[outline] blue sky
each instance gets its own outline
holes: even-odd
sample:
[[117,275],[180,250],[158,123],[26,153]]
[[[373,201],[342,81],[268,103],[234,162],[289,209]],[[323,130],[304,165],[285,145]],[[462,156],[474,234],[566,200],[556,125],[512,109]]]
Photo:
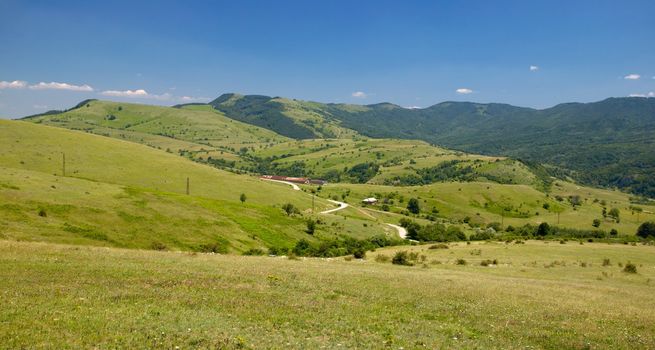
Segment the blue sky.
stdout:
[[615,96],[655,94],[655,1],[331,1],[209,1],[205,2],[67,1],[0,1],[0,117],[17,117],[53,109],[68,108],[87,97],[168,105],[192,101],[206,101],[226,92],[280,96],[317,101],[367,104],[386,101],[405,106],[425,107],[447,100],[505,103],[540,108],[571,101],[588,102]]

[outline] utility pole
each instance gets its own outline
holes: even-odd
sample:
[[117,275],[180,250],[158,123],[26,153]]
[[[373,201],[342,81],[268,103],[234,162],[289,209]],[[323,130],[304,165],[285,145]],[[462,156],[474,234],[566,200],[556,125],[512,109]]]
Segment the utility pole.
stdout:
[[65,177],[66,175],[66,162],[65,153],[62,152],[62,176]]
[[187,177],[186,182],[186,195],[189,195],[190,193],[189,177]]

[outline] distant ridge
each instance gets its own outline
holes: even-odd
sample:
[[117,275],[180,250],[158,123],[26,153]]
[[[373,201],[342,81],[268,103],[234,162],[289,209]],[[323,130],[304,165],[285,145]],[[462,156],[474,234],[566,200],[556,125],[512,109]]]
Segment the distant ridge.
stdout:
[[[286,136],[299,139],[325,137],[331,137],[330,133],[320,133],[314,125],[332,125],[371,137],[417,139],[468,152],[492,155],[503,155],[557,166],[552,171],[560,176],[569,176],[590,185],[620,188],[655,198],[655,129],[655,98],[628,97],[607,99],[590,103],[564,103],[545,109],[536,109],[505,104],[444,101],[423,109],[411,109],[388,103],[362,105],[325,103],[292,100],[256,95],[224,94],[209,104],[231,118],[270,129]],[[313,123],[296,123],[291,115],[312,115]]]

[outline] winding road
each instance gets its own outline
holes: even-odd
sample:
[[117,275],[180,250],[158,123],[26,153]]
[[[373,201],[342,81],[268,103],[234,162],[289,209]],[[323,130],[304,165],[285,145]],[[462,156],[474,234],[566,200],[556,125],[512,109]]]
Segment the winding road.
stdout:
[[291,182],[279,180],[270,179],[266,179],[262,178],[262,180],[267,181],[276,182],[285,184],[290,185],[293,189],[294,190],[300,190],[300,187],[295,184]]
[[[320,212],[320,214],[330,214],[349,207],[349,204],[342,202],[328,199],[329,202],[333,203],[338,205],[338,207]],[[385,224],[395,229],[400,237],[405,240],[407,235],[407,231],[404,227],[393,224],[387,223]],[[292,187],[293,190],[300,190],[300,187],[295,184],[291,182],[279,180],[267,179],[263,179],[261,180],[276,182],[286,184]]]
[[396,229],[397,230],[399,235],[402,239],[406,239],[407,235],[407,230],[403,227],[398,225],[387,223],[387,225],[392,227]]
[[328,199],[329,202],[339,205],[337,208],[331,209],[324,211],[320,212],[320,214],[327,214],[331,213],[344,209],[350,205],[346,203]]

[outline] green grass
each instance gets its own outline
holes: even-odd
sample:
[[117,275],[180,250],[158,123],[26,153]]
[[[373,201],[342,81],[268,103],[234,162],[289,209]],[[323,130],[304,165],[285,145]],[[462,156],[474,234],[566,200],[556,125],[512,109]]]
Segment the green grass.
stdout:
[[[236,161],[240,160],[237,154],[240,149],[245,147],[253,149],[290,140],[267,129],[243,123],[226,117],[222,113],[207,106],[185,106],[181,108],[175,108],[104,101],[90,101],[88,105],[61,114],[42,116],[26,119],[32,122],[78,130],[130,141],[175,153],[183,152],[186,156],[197,159],[206,159],[210,157]],[[110,114],[115,118],[109,119]]]
[[[389,207],[393,215],[371,212],[377,217],[383,218],[389,222],[397,222],[403,215],[397,215],[406,209],[407,201],[413,197],[419,199],[423,213],[430,213],[433,207],[438,210],[437,216],[470,229],[469,225],[463,225],[461,221],[468,217],[473,224],[481,225],[497,222],[507,225],[519,226],[544,222],[554,225],[591,230],[593,219],[601,219],[601,224],[599,228],[608,232],[612,229],[616,229],[620,235],[634,235],[639,225],[645,221],[655,220],[655,207],[646,205],[637,205],[631,204],[629,195],[619,192],[578,186],[570,183],[557,181],[548,195],[530,186],[522,185],[504,185],[484,182],[448,183],[439,183],[425,186],[399,187],[364,184],[331,184],[324,186],[320,195],[326,198],[341,198],[343,194],[350,193],[345,201],[356,206],[361,206],[361,200],[370,197],[393,197]],[[621,212],[620,223],[602,217],[602,201],[605,201],[608,210],[613,207],[619,208]],[[581,196],[582,204],[574,209],[567,199],[571,195]],[[631,212],[632,205],[645,209],[642,213]],[[381,210],[381,204],[369,208]],[[545,203],[549,203],[549,209],[542,208]],[[556,200],[556,196],[564,197],[563,201]]]
[[[0,233],[1,239],[39,241],[147,249],[196,250],[217,243],[221,250],[238,253],[254,247],[291,246],[301,238],[315,239],[305,233],[305,220],[312,216],[312,201],[309,195],[300,191],[293,191],[286,185],[262,181],[256,178],[218,170],[181,157],[138,144],[90,134],[17,121],[2,121],[0,125]],[[363,238],[385,232],[389,228],[369,218],[346,218],[336,215],[325,215],[314,237],[331,237],[342,234]],[[285,203],[294,203],[302,213],[289,218],[280,207]],[[315,202],[315,211],[332,208],[333,204],[319,198]],[[66,154],[66,177],[62,176],[62,153]],[[190,195],[185,194],[187,176],[190,180]],[[242,204],[239,200],[240,193],[245,193],[248,199]]]
[[382,165],[379,173],[368,182],[372,184],[382,184],[386,182],[393,182],[395,177],[416,174],[417,169],[433,167],[443,162],[455,160],[462,162],[460,166],[472,166],[475,174],[481,180],[488,178],[500,180],[504,183],[538,185],[538,179],[526,166],[519,162],[501,157],[492,157],[468,154],[434,146],[422,141],[386,139],[373,139],[358,137],[351,139],[329,139],[299,140],[280,143],[257,150],[253,154],[263,158],[276,156],[282,158],[273,162],[281,165],[290,164],[294,162],[303,162],[307,170],[320,177],[331,171],[341,172],[346,168],[351,168],[355,165],[370,162],[378,163]]
[[[403,267],[374,261],[374,254],[392,255],[396,248],[370,253],[365,261],[310,259],[296,261],[283,258],[229,256],[128,250],[0,241],[0,294],[4,303],[0,311],[0,342],[7,348],[318,348],[383,348],[614,349],[655,348],[655,300],[652,296],[655,261],[652,246],[542,243],[453,245],[450,249],[431,250],[424,246],[408,248],[426,256],[426,266]],[[629,260],[637,265],[638,274],[625,274],[618,265]],[[478,260],[498,258],[499,266],[481,267]],[[454,265],[455,258],[466,258],[468,265]],[[604,258],[610,259],[611,266],[602,266]]]

